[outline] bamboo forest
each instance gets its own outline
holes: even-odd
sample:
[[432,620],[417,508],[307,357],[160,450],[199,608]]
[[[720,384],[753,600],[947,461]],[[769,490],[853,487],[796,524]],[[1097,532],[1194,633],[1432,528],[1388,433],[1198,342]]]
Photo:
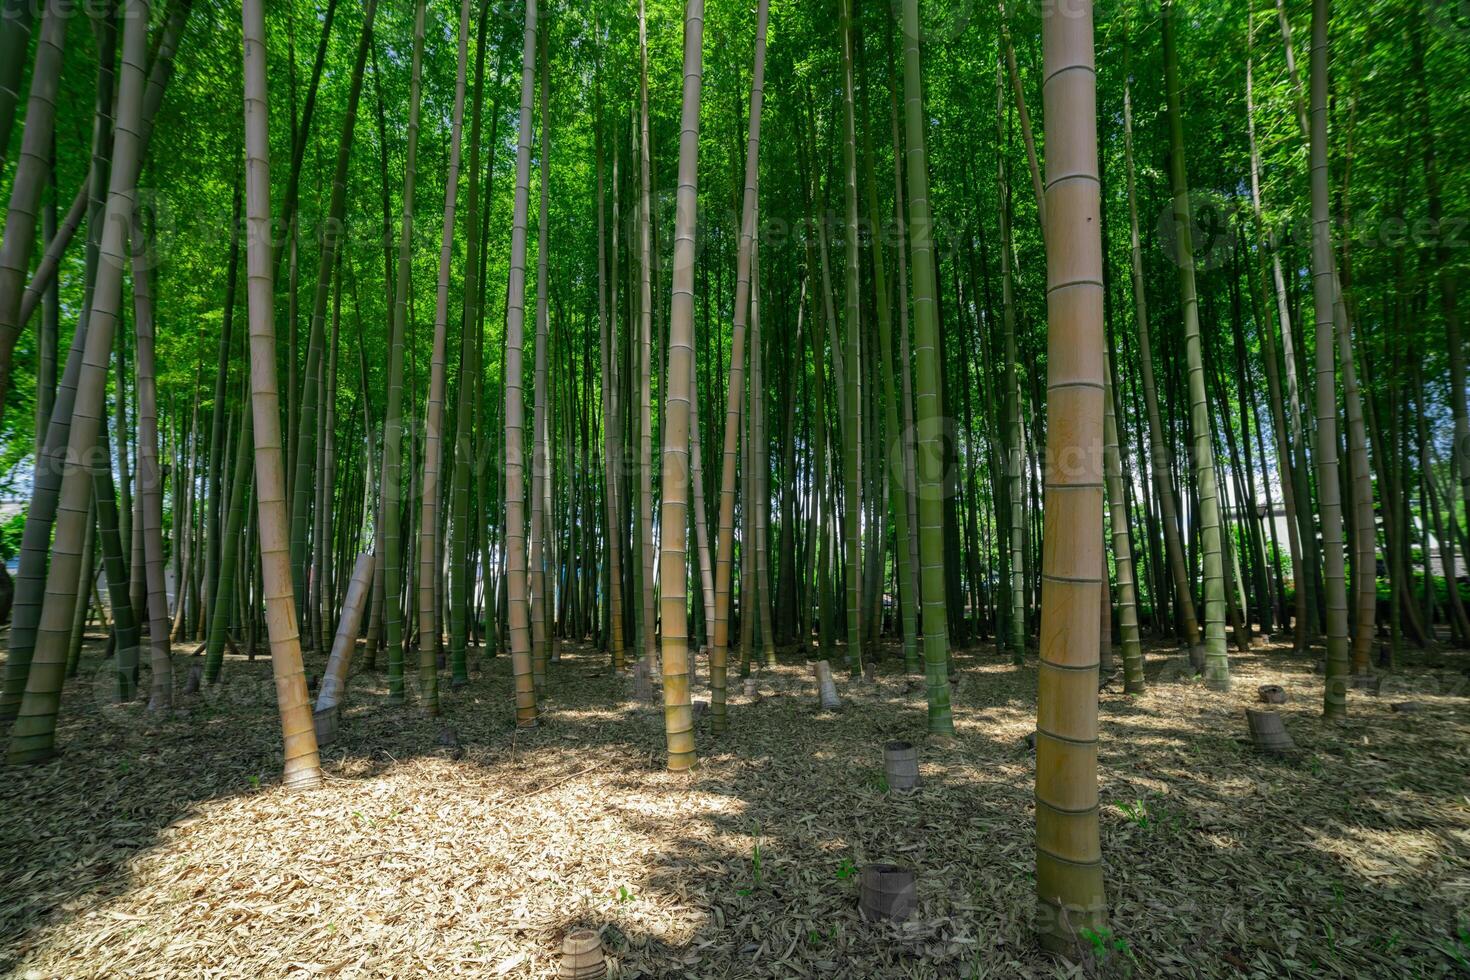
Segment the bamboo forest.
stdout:
[[92,0],[0,0],[0,974],[19,977],[995,978],[1470,977],[1470,424],[1461,287],[1470,270],[1470,6],[1448,0]]

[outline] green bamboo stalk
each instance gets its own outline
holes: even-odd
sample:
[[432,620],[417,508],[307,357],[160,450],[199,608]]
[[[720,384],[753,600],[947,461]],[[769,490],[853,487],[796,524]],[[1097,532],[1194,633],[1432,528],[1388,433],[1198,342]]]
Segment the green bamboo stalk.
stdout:
[[524,342],[526,235],[529,191],[530,148],[533,117],[532,102],[535,82],[537,0],[526,1],[513,219],[507,299],[506,340],[504,364],[506,448],[505,479],[505,533],[509,634],[514,681],[517,727],[526,728],[537,726],[537,698],[533,677],[526,557],[526,542],[523,378],[524,372],[522,351]]
[[1225,637],[1226,606],[1223,547],[1210,410],[1207,402],[1191,228],[1191,212],[1184,146],[1182,112],[1180,107],[1178,54],[1174,38],[1175,16],[1174,0],[1165,0],[1162,21],[1166,97],[1168,108],[1171,150],[1169,159],[1173,225],[1183,323],[1195,475],[1199,508],[1199,528],[1202,540],[1204,585],[1204,671],[1206,683],[1212,690],[1228,690],[1231,683]]
[[932,227],[919,44],[918,0],[904,0],[903,11],[905,132],[906,136],[910,243],[912,255],[916,367],[916,449],[921,593],[928,706],[928,729],[931,734],[948,737],[954,732],[947,672],[948,650],[945,580],[942,427],[939,393],[938,325]]
[[[436,294],[428,402],[425,416],[418,559],[419,667],[420,695],[426,715],[435,716],[440,712],[436,655],[440,632],[436,616],[438,605],[435,586],[439,561],[442,435],[444,413],[449,282],[461,157],[460,142],[466,86],[469,34],[470,0],[461,0],[458,33],[458,47],[454,105],[451,121],[449,153],[438,278]],[[415,32],[422,33],[422,11]]]
[[846,621],[849,668],[853,676],[860,676],[862,669],[862,467],[861,462],[862,440],[862,372],[860,360],[860,314],[856,139],[852,53],[854,42],[852,0],[841,0],[841,29],[843,88],[843,158],[846,214],[845,319],[843,440],[844,490],[844,546],[847,611]]
[[388,651],[389,703],[403,703],[405,696],[403,679],[404,663],[403,609],[401,597],[403,562],[401,550],[401,507],[402,441],[405,425],[403,414],[403,359],[408,312],[409,288],[412,268],[413,196],[416,173],[421,104],[421,76],[424,41],[425,0],[417,0],[411,66],[409,116],[393,313],[391,323],[387,406],[384,419],[383,459],[380,495],[381,519],[384,530],[384,560],[382,577],[384,586],[384,633]]

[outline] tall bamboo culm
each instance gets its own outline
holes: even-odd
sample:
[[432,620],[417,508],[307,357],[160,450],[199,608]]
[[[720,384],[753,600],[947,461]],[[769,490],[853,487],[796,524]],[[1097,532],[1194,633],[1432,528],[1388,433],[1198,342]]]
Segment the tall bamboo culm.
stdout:
[[[124,29],[118,100],[118,133],[114,138],[113,163],[88,327],[78,374],[56,510],[55,528],[32,656],[8,745],[7,761],[13,764],[43,762],[55,754],[55,728],[70,647],[76,603],[88,601],[90,584],[80,582],[91,517],[93,463],[106,413],[105,383],[122,301],[122,271],[126,266],[126,241],[131,222],[141,147],[137,133],[141,112],[147,42],[148,5],[145,0],[128,0],[120,12]],[[48,10],[46,21],[69,16],[69,7],[58,5],[61,9]]]
[[526,0],[513,218],[507,301],[506,342],[504,366],[506,446],[505,465],[505,533],[509,636],[514,684],[516,727],[535,727],[538,720],[537,696],[533,679],[526,539],[525,486],[525,429],[523,387],[524,368],[525,276],[531,133],[535,81],[537,0]]
[[759,169],[759,146],[769,0],[759,0],[746,150],[740,236],[737,258],[735,299],[722,454],[715,571],[715,600],[710,667],[711,701],[711,730],[718,734],[727,728],[726,695],[734,531],[734,511],[742,397],[745,384],[744,351],[750,284],[750,257],[756,229]]
[[247,217],[247,290],[260,547],[267,624],[284,741],[284,784],[291,789],[313,789],[321,783],[319,754],[304,672],[292,590],[273,315],[268,108],[264,0],[242,0],[244,62]]
[[1099,837],[1097,776],[1099,616],[1103,494],[1102,454],[1105,386],[1100,198],[1096,133],[1096,83],[1091,2],[1053,8],[1043,15],[1043,93],[1046,158],[1048,361],[1048,423],[1045,465],[1044,535],[1036,751],[1036,876],[1039,939],[1044,949],[1077,957],[1089,929],[1096,933],[1105,927],[1106,911]]
[[661,653],[668,769],[678,771],[690,768],[695,760],[689,673],[687,526],[690,479],[690,431],[694,355],[693,341],[695,238],[697,215],[697,175],[704,16],[702,0],[688,0],[685,11],[684,76],[680,133],[665,413],[663,423],[660,576]]
[[428,404],[426,414],[419,533],[419,683],[424,712],[431,716],[439,714],[437,650],[440,633],[437,616],[439,605],[434,584],[440,556],[440,482],[442,466],[449,283],[461,155],[460,144],[466,85],[470,0],[461,0],[458,34],[458,55],[454,105],[452,118],[435,311]]
[[1316,453],[1323,564],[1324,604],[1326,615],[1326,661],[1323,715],[1337,720],[1347,715],[1346,691],[1350,667],[1343,521],[1338,457],[1334,306],[1336,289],[1329,193],[1330,186],[1327,142],[1328,38],[1328,5],[1326,0],[1313,0],[1312,37],[1310,56],[1310,182],[1312,228],[1311,253],[1316,344]]
[[1162,19],[1166,97],[1169,111],[1172,220],[1176,241],[1174,258],[1177,263],[1186,355],[1194,469],[1199,509],[1198,522],[1203,559],[1204,597],[1204,677],[1209,688],[1228,691],[1230,679],[1225,633],[1226,604],[1225,560],[1213,444],[1211,411],[1207,400],[1191,226],[1191,208],[1186,170],[1177,50],[1175,44],[1176,0],[1165,0]]
[[929,733],[949,737],[954,733],[948,678],[948,649],[944,541],[944,508],[937,294],[926,143],[919,41],[921,35],[917,0],[904,0],[902,17],[904,76],[903,80],[910,237],[913,277],[916,431],[916,495],[918,499],[920,587]]

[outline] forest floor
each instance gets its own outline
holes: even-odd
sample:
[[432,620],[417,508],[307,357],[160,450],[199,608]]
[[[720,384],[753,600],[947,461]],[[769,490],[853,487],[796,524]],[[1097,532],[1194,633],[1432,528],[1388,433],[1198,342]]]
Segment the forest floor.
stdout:
[[[562,934],[578,924],[601,930],[614,977],[1040,977],[1080,975],[1085,969],[1042,957],[1033,941],[1033,787],[1034,665],[1016,668],[987,648],[956,653],[955,741],[925,741],[923,695],[887,648],[874,685],[839,677],[843,710],[820,712],[810,671],[791,661],[758,673],[760,698],[746,698],[732,676],[731,733],[716,742],[699,720],[699,768],[684,775],[663,771],[662,712],[634,702],[628,678],[611,676],[604,655],[572,645],[552,668],[541,728],[513,730],[507,656],[484,661],[468,688],[443,691],[443,720],[387,705],[382,673],[354,677],[338,740],[324,751],[325,787],[296,795],[279,787],[280,739],[268,661],[229,660],[221,685],[180,699],[170,719],[149,718],[141,704],[111,706],[96,641],[63,699],[60,760],[0,775],[0,972],[23,977],[554,976]],[[1309,661],[1279,646],[1232,658],[1234,691],[1221,696],[1163,670],[1173,650],[1149,651],[1155,681],[1142,697],[1102,692],[1102,833],[1112,921],[1106,959],[1084,972],[1137,977],[1441,977],[1470,975],[1470,700],[1456,684],[1470,658],[1447,650],[1417,656],[1375,696],[1353,691],[1347,724],[1321,721],[1322,684]],[[904,926],[866,924],[857,914],[858,868],[883,859],[917,869],[918,913]],[[1248,744],[1244,714],[1266,682],[1285,686],[1291,699],[1281,710],[1301,755],[1285,761],[1260,757]],[[917,742],[924,785],[908,797],[884,792],[882,743],[896,737]],[[1390,703],[1413,699],[1421,710],[1395,713]]]

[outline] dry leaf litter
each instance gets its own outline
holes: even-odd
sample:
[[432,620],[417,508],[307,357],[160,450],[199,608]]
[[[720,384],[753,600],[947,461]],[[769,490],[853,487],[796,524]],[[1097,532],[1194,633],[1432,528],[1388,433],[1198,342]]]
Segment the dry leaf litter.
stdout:
[[[514,730],[507,657],[479,659],[469,687],[442,690],[443,718],[423,718],[414,704],[389,706],[382,672],[353,677],[337,741],[323,751],[324,788],[294,795],[279,787],[280,739],[268,661],[231,657],[220,685],[180,699],[171,717],[150,717],[141,703],[114,706],[97,636],[64,696],[57,762],[0,775],[0,971],[27,978],[554,977],[562,935],[580,925],[601,931],[612,977],[1449,977],[1470,975],[1470,710],[1461,653],[1433,650],[1384,680],[1379,695],[1352,691],[1350,721],[1331,726],[1320,719],[1322,683],[1310,660],[1279,644],[1232,658],[1233,692],[1215,695],[1179,669],[1175,650],[1150,650],[1151,688],[1138,698],[1103,689],[1100,783],[1111,927],[1081,964],[1043,958],[1033,943],[1033,786],[1034,662],[1017,668],[988,648],[955,653],[955,740],[925,740],[925,697],[888,646],[872,684],[834,665],[843,708],[819,711],[815,678],[795,657],[758,673],[754,698],[732,676],[729,735],[712,738],[707,714],[698,720],[700,765],[688,775],[663,771],[662,711],[634,700],[631,680],[611,675],[605,654],[569,644],[551,668],[541,728]],[[857,911],[859,869],[880,860],[917,870],[919,911],[904,925],[864,923]],[[1285,761],[1261,757],[1249,744],[1243,715],[1262,683],[1283,685],[1291,699],[1279,709],[1301,753]],[[898,737],[919,745],[923,786],[910,796],[886,793],[881,745]],[[1422,710],[1395,714],[1389,705],[1413,698]]]

